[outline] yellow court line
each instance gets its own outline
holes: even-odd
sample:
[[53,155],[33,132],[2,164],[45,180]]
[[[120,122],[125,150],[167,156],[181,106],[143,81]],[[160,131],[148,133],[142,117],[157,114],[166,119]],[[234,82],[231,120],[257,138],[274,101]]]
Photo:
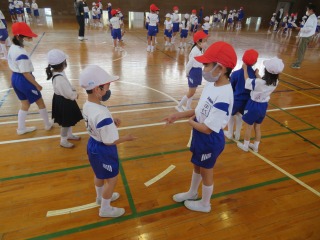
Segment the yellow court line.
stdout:
[[311,98],[316,100],[319,101],[320,101],[320,99],[309,95],[309,94],[304,93],[300,91],[290,87],[282,83],[278,83],[282,85],[283,85],[283,86],[288,88],[296,92]]
[[151,185],[159,180],[172,171],[175,167],[176,166],[172,165],[170,166],[165,170],[153,178],[148,181],[144,183],[146,187],[147,187]]
[[304,80],[300,78],[295,77],[291,75],[287,74],[283,72],[281,74],[285,75],[291,78],[301,81],[314,86],[316,87],[320,87],[320,86],[311,82]]
[[88,204],[75,207],[64,209],[48,211],[46,217],[49,217],[61,215],[73,213],[77,212],[94,208],[98,207],[100,206],[96,203],[92,203]]

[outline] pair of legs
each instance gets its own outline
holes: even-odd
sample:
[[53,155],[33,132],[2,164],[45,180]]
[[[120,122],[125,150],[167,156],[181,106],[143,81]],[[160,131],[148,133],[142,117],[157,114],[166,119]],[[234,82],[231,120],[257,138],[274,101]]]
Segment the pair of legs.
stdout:
[[179,48],[183,48],[181,47],[185,48],[186,46],[186,38],[181,38],[180,43],[180,44]]
[[[242,126],[242,114],[239,112],[238,112],[232,116],[231,117],[228,123],[228,130],[223,132],[228,139],[232,139],[234,134],[235,141],[240,139],[240,135]],[[234,123],[236,123],[236,129],[234,133],[234,130]]]
[[293,68],[300,68],[300,66],[302,62],[309,43],[312,37],[312,36],[308,37],[301,37],[297,52],[297,60],[290,66]]
[[71,126],[69,127],[61,127],[60,134],[61,135],[60,146],[64,147],[65,148],[73,148],[74,146],[75,145],[71,143],[67,140],[75,140],[77,141],[81,139],[81,137],[73,135],[72,132],[72,128]]
[[106,179],[100,179],[95,176],[94,178],[94,182],[97,195],[96,202],[97,204],[101,205],[100,211],[99,214],[100,217],[118,217],[124,214],[125,210],[123,208],[119,208],[113,207],[110,205],[111,201],[114,201],[118,199],[120,195],[119,193],[114,192],[115,187],[117,183],[118,177],[118,176]]
[[[18,127],[17,132],[19,135],[36,130],[36,127],[26,127],[25,124],[27,113],[30,107],[30,102],[27,100],[21,100],[21,108],[18,113]],[[53,124],[53,123],[49,121],[48,114],[46,107],[44,103],[43,98],[39,98],[35,103],[36,103],[39,109],[40,116],[41,116],[44,122],[45,126],[45,130],[50,130]]]
[[190,110],[191,109],[191,105],[193,97],[197,89],[197,87],[190,88],[189,86],[189,90],[187,94],[183,96],[183,97],[176,108],[179,112],[184,111],[183,108],[184,103],[186,102],[186,110]]
[[[238,147],[245,151],[248,151],[249,147],[253,150],[253,151],[258,152],[259,142],[260,144],[261,138],[261,124],[255,123],[252,125],[245,123],[245,128],[244,141],[243,145],[242,143],[238,143]],[[255,140],[253,144],[249,142],[251,141],[250,140],[252,128],[254,128],[255,134]]]
[[[188,192],[178,193],[173,196],[173,200],[177,202],[184,202],[186,207],[191,210],[195,211],[206,212],[210,212],[211,208],[210,203],[211,196],[213,192],[213,168],[205,169],[207,168],[200,167],[194,164],[194,167],[190,187]],[[202,180],[202,199],[197,201],[193,200],[196,200],[198,196],[198,188]],[[194,201],[187,201],[192,200]]]
[[156,35],[152,36],[148,35],[148,44],[147,51],[149,51],[153,52],[154,50],[155,43],[156,37]]

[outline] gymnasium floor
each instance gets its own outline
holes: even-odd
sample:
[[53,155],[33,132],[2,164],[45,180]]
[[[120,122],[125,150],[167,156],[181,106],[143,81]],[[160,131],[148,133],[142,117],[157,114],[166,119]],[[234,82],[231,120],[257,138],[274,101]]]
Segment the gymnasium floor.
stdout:
[[[53,26],[31,24],[32,28],[39,36],[28,50],[35,68],[34,75],[43,87],[42,94],[49,112],[53,93],[51,81],[45,81],[46,53],[53,48],[58,48],[66,52],[69,56],[66,74],[79,93],[78,105],[82,108],[87,95],[77,82],[80,72],[87,64],[97,64],[113,74],[120,76],[120,81],[111,84],[112,97],[107,104],[113,115],[121,119],[120,135],[131,133],[139,139],[118,146],[120,161],[120,174],[116,190],[122,195],[113,205],[126,208],[126,214],[118,219],[99,218],[97,207],[92,204],[86,209],[73,212],[69,209],[93,203],[96,197],[93,182],[93,174],[86,156],[86,145],[88,138],[83,120],[72,129],[82,138],[72,150],[59,147],[59,126],[55,125],[51,131],[45,131],[35,104],[30,108],[27,125],[37,127],[38,131],[20,136],[16,135],[17,117],[19,102],[14,92],[10,87],[10,72],[5,61],[0,62],[0,230],[0,239],[153,239],[320,239],[320,99],[319,42],[308,49],[301,69],[297,70],[289,67],[294,58],[296,47],[295,31],[291,38],[274,34],[266,35],[267,30],[244,29],[239,32],[211,31],[208,43],[221,40],[231,43],[236,50],[238,57],[237,70],[241,65],[241,56],[246,49],[253,48],[259,51],[260,57],[256,67],[262,70],[262,60],[278,55],[285,63],[285,68],[276,91],[272,94],[267,115],[262,126],[262,140],[258,153],[240,151],[234,141],[228,140],[224,151],[216,163],[214,170],[215,187],[211,202],[213,210],[208,214],[192,212],[172,200],[172,195],[188,189],[192,170],[189,159],[191,155],[186,146],[191,129],[185,120],[165,127],[162,119],[175,111],[174,107],[188,89],[184,71],[190,49],[181,52],[177,47],[164,48],[161,29],[155,53],[146,53],[146,30],[141,28],[128,29],[125,38],[125,52],[113,51],[110,33],[105,29],[87,29],[86,36],[88,40],[84,42],[77,41],[77,25],[73,19],[53,21]],[[168,173],[150,185],[144,184],[167,169]],[[68,209],[61,215],[47,217],[48,211]],[[196,99],[200,97],[202,86],[197,90]]]

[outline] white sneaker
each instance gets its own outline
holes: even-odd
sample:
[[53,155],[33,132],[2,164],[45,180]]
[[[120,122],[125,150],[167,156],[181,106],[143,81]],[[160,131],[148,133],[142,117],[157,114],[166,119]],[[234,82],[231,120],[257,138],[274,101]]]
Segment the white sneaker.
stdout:
[[224,133],[225,137],[229,139],[230,141],[232,138],[232,134],[228,133],[230,132],[225,130]]
[[62,141],[64,142],[60,142],[60,146],[66,148],[73,148],[74,146],[75,145],[67,141]]
[[183,192],[185,193],[180,193],[176,194],[173,196],[173,200],[176,202],[183,202],[187,200],[196,200],[198,196],[197,192],[195,195],[191,196],[189,196],[187,192]]
[[147,52],[150,52],[151,51],[151,47],[150,44],[147,48]]
[[198,201],[190,201],[186,200],[184,203],[184,204],[189,210],[208,213],[211,211],[211,207],[210,205],[208,206],[203,206],[200,200]]
[[99,216],[102,217],[108,217],[113,218],[122,216],[125,212],[125,209],[123,208],[111,207],[111,208],[107,210],[109,211],[102,211],[100,207]]
[[32,132],[36,130],[36,127],[32,126],[34,127],[25,127],[27,128],[20,130],[22,129],[17,129],[17,133],[18,135],[22,135],[26,133]]
[[255,148],[255,145],[253,143],[249,143],[249,148],[253,150],[254,152],[258,153],[258,148]]
[[184,112],[184,109],[183,108],[179,106],[175,106],[175,109],[179,112]]
[[234,139],[238,141],[239,141],[240,137],[240,133],[237,133],[235,130],[234,135]]
[[246,152],[248,152],[249,148],[248,150],[248,147],[245,147],[243,143],[238,142],[237,145],[239,148]]
[[[111,199],[111,203],[112,202],[116,200],[120,197],[120,194],[117,192],[113,192]],[[101,198],[96,198],[96,203],[99,205],[101,205],[101,200],[102,202]]]
[[48,131],[49,129],[50,131],[53,126],[54,122],[53,120],[50,120],[49,124],[47,127],[46,125],[44,129]]
[[82,138],[80,136],[72,135],[70,137],[69,135],[67,139],[69,140],[73,140],[78,141]]

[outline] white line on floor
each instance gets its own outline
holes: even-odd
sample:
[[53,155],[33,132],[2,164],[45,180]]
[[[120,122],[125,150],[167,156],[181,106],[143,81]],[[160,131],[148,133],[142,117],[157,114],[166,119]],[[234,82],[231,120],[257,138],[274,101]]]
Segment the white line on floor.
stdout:
[[320,87],[320,85],[315,84],[311,82],[304,80],[300,78],[298,78],[288,74],[282,72],[281,74],[285,75],[297,80],[307,83],[316,87]]
[[64,209],[48,211],[46,217],[58,216],[61,215],[68,214],[81,211],[90,209],[95,208],[100,206],[96,203],[89,203],[91,204],[87,204],[75,207]]
[[170,166],[165,170],[153,178],[148,181],[144,183],[146,187],[147,187],[151,185],[159,180],[172,171],[175,167],[176,166],[172,165]]

